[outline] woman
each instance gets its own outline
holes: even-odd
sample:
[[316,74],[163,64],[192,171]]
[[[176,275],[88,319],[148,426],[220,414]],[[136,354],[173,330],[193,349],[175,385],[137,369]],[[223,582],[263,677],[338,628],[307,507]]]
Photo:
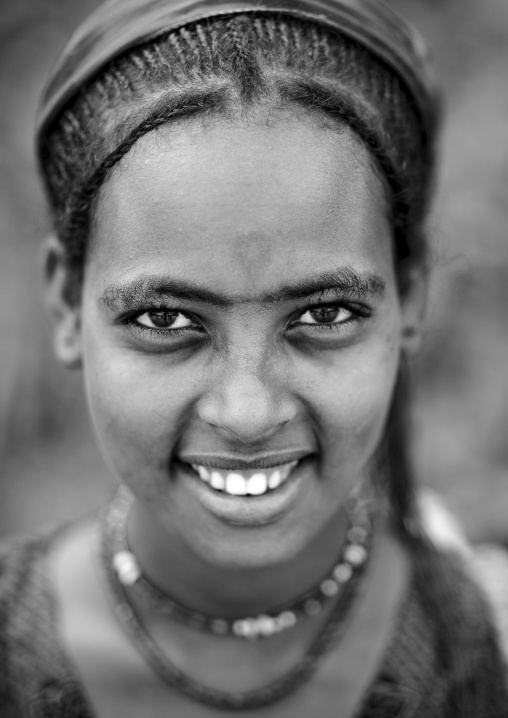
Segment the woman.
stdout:
[[105,458],[123,487],[101,517],[10,545],[2,560],[2,716],[211,716],[227,712],[268,716],[502,716],[508,705],[504,665],[486,604],[460,555],[435,549],[421,528],[407,459],[405,363],[418,343],[425,294],[426,246],[423,229],[432,179],[438,101],[419,40],[383,6],[366,1],[201,2],[108,2],[79,29],[54,71],[42,104],[38,133],[39,159],[57,234],[46,246],[46,274],[57,356],[66,366],[82,368],[93,425]]

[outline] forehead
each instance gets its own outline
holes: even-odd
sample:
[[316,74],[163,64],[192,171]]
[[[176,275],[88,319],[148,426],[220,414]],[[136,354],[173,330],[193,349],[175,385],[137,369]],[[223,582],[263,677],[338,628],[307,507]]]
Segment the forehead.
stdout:
[[92,263],[108,273],[133,279],[137,273],[145,274],[167,272],[179,279],[191,276],[216,283],[216,289],[239,293],[274,290],[281,279],[311,271],[323,271],[330,262],[369,270],[391,265],[391,232],[385,187],[367,150],[349,129],[325,126],[316,115],[281,113],[276,116],[230,120],[209,117],[182,121],[142,137],[122,162],[101,191],[97,205],[92,242]]

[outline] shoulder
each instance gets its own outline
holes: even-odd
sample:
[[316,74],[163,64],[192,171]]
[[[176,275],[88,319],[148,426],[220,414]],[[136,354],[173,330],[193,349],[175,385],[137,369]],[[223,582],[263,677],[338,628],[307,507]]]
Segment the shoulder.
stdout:
[[498,630],[503,651],[508,661],[508,551],[502,546],[494,544],[483,544],[476,548],[471,557],[471,569],[475,578],[484,592],[492,609],[493,619]]
[[[475,591],[488,606],[488,610],[498,634],[504,655],[508,658],[508,549],[498,544],[484,544],[474,547],[470,544],[456,519],[448,510],[437,495],[432,492],[426,491],[420,493],[419,501],[422,519],[425,531],[432,544],[447,557],[444,561],[455,565],[453,573],[459,572],[459,581],[464,580],[474,585]],[[471,589],[466,595],[471,596]]]
[[499,648],[498,640],[489,605],[464,555],[456,550],[438,548],[428,541],[422,541],[412,548],[412,577],[406,594],[400,605],[390,642],[367,701],[359,714],[362,718],[373,715],[403,715],[408,718],[499,718],[507,715],[508,703],[507,669]]
[[[17,598],[25,598],[26,587],[30,585],[37,559],[45,549],[47,544],[46,538],[42,536],[17,536],[0,539],[0,621],[7,622],[16,614],[20,606]],[[5,632],[1,632],[2,638],[5,638]]]
[[[88,716],[71,672],[64,652],[59,644],[55,628],[55,608],[47,567],[47,559],[53,543],[64,530],[63,526],[40,531],[37,535],[10,537],[0,540],[0,713],[3,718],[17,718],[22,715],[43,715]],[[65,703],[66,713],[61,713],[60,708]]]
[[479,718],[499,718],[506,715],[508,700],[507,666],[499,645],[499,638],[488,601],[463,556],[457,552],[440,550],[428,545],[422,545],[415,550],[413,577],[409,592],[401,607],[385,666],[388,675],[412,697],[415,708],[409,715],[421,718]]
[[[436,498],[432,497],[423,510],[424,537],[413,550],[414,565],[413,598],[421,617],[413,634],[420,644],[431,641],[433,645],[435,671],[446,687],[447,716],[505,716],[508,706],[508,670],[502,646],[504,641],[493,599],[492,580],[486,578],[487,570],[486,554],[481,560],[477,550],[470,546],[456,520]],[[427,626],[428,638],[421,633],[421,626]],[[502,589],[495,594],[497,604]],[[497,566],[501,561],[497,552]],[[494,572],[491,564],[490,573]]]
[[34,567],[37,555],[42,550],[44,543],[43,537],[25,536],[2,538],[0,542],[0,664],[2,668],[0,679],[0,714],[9,718],[20,714],[20,705],[17,694],[16,663],[27,659],[28,651],[22,648],[23,644],[29,646],[33,631],[32,620],[33,614],[31,602],[40,603],[40,597],[36,599],[32,589]]
[[41,562],[47,554],[51,545],[62,529],[58,528],[52,528],[28,535],[3,537],[0,541],[0,616],[7,610],[9,616],[15,615],[24,604],[25,600],[31,598],[36,599],[37,595],[30,591],[31,586],[41,567]]

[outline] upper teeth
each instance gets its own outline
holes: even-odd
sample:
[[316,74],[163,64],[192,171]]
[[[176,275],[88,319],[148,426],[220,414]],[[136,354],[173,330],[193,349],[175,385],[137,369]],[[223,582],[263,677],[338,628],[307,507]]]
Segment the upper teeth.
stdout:
[[192,468],[196,471],[201,479],[212,486],[215,490],[222,491],[230,495],[238,496],[245,495],[259,496],[277,488],[285,481],[298,462],[294,461],[288,464],[282,465],[275,468],[263,471],[258,470],[242,471],[223,471],[216,469],[210,469],[200,465],[192,464]]

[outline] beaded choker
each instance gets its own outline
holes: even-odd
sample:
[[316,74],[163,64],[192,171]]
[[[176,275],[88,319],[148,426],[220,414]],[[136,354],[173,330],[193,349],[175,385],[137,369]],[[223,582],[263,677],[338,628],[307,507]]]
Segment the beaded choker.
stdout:
[[115,577],[122,586],[132,588],[140,598],[164,614],[197,629],[224,636],[232,635],[246,639],[268,637],[292,627],[301,620],[319,614],[327,602],[335,598],[345,590],[363,564],[367,561],[371,535],[371,518],[365,502],[356,497],[349,497],[345,506],[348,518],[346,541],[335,564],[330,572],[319,584],[296,599],[261,615],[231,620],[223,617],[211,616],[191,610],[164,593],[145,576],[135,555],[129,550],[126,534],[126,520],[134,499],[131,493],[123,487],[117,494],[110,506],[105,519],[105,540],[109,564],[114,570]]
[[[347,499],[346,509],[350,519],[346,544],[336,565],[329,575],[312,591],[281,609],[253,618],[240,619],[241,623],[221,618],[215,618],[190,610],[163,594],[144,577],[135,556],[128,550],[125,529],[127,515],[134,500],[128,491],[121,489],[104,515],[102,526],[102,567],[117,619],[134,646],[159,678],[172,688],[203,704],[225,711],[254,709],[269,705],[286,697],[311,678],[325,653],[340,636],[344,630],[370,557],[373,517],[368,504],[357,496]],[[295,625],[301,618],[319,613],[326,602],[336,596],[336,603],[325,624],[300,660],[286,673],[271,683],[260,688],[239,692],[226,692],[209,687],[185,674],[172,663],[146,630],[130,601],[127,586],[140,591],[140,595],[158,606],[170,616],[191,626],[220,636],[231,635],[247,638],[268,636]],[[280,617],[288,614],[293,616],[283,622]]]

